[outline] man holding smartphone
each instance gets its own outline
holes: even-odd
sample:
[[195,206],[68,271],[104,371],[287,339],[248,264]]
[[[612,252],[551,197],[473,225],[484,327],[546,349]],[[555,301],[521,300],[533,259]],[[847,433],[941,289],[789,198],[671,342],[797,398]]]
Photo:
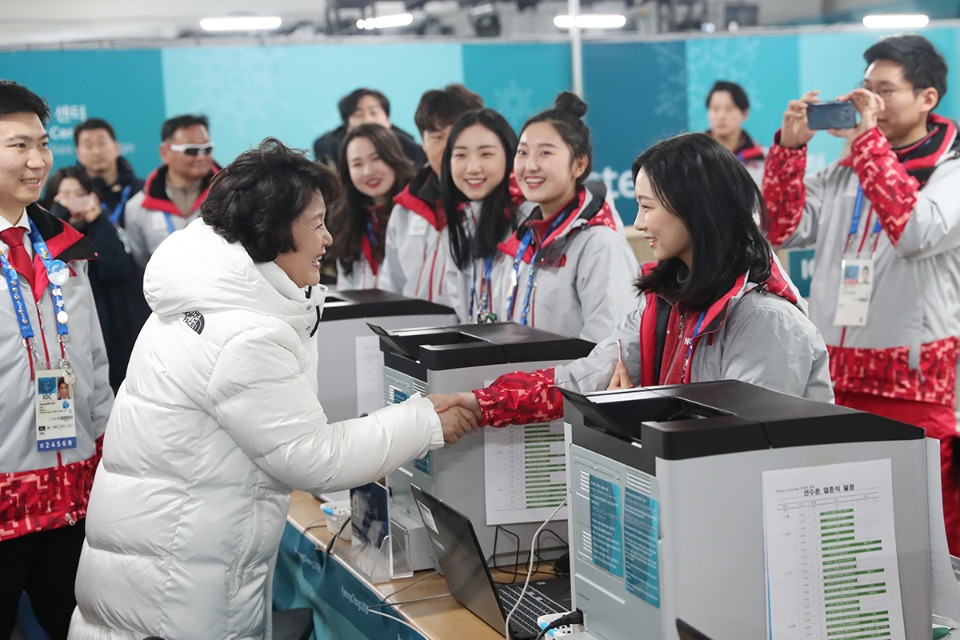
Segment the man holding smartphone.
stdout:
[[[852,128],[827,130],[850,141],[850,155],[804,180],[807,144],[814,134],[809,113],[819,94],[815,90],[789,103],[766,163],[762,190],[771,218],[768,236],[772,244],[788,248],[816,245],[816,269],[811,285],[811,316],[827,343],[837,403],[920,426],[940,441],[944,509],[949,547],[954,556],[960,553],[960,474],[953,464],[953,449],[958,439],[955,413],[960,324],[960,150],[955,123],[932,112],[946,92],[947,65],[942,55],[921,35],[887,37],[863,53],[867,66],[862,86],[837,99],[842,103],[852,103],[860,117]],[[851,272],[871,274],[868,279],[846,277]],[[828,116],[826,127],[838,124]]]

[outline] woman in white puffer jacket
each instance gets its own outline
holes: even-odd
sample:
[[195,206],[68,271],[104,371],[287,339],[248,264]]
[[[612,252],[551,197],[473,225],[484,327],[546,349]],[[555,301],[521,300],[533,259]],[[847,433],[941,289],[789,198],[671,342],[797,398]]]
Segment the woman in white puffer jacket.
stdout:
[[70,639],[163,637],[169,640],[200,637],[269,638],[270,584],[292,487],[317,492],[363,485],[447,442],[454,442],[471,424],[466,412],[437,414],[430,399],[416,397],[359,419],[329,425],[317,398],[317,328],[326,289],[320,285],[320,260],[332,240],[324,225],[326,208],[341,192],[334,173],[269,138],[256,150],[246,152],[216,177],[199,220],[162,243],[146,269],[145,294],[154,312],[141,333],[107,427],[102,460],[93,487],[76,590],[78,605],[71,624]]

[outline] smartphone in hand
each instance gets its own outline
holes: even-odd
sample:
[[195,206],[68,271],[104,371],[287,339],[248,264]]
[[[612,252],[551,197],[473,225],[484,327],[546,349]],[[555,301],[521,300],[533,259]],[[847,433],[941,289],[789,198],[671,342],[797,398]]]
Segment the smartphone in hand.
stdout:
[[828,101],[812,103],[807,106],[807,115],[808,125],[811,130],[840,129],[847,129],[856,127],[856,109],[852,102],[846,101]]

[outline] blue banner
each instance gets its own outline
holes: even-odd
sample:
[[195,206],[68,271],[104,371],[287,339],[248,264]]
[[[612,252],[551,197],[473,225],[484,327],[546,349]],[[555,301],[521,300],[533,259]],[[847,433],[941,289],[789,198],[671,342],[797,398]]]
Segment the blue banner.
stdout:
[[373,640],[388,638],[399,640],[426,640],[423,636],[405,625],[385,617],[371,613],[370,607],[396,617],[401,615],[392,607],[383,607],[379,597],[344,567],[336,558],[328,557],[288,522],[281,540],[273,587],[273,607],[279,610],[308,607],[314,610],[314,636],[316,640],[339,640],[358,638]]
[[159,50],[113,50],[109,51],[50,51],[9,53],[0,55],[0,77],[21,83],[47,100],[52,112],[48,128],[55,169],[76,164],[73,128],[87,118],[104,118],[114,127],[121,146],[121,152],[133,165],[138,175],[144,176],[159,164],[158,148],[160,124],[165,118],[164,84],[161,73],[161,59]]
[[687,89],[685,42],[658,42],[600,43],[583,44],[584,96],[589,108],[586,119],[591,131],[594,148],[593,178],[604,181],[614,198],[617,209],[627,225],[635,221],[637,210],[630,167],[636,156],[656,141],[687,130]]

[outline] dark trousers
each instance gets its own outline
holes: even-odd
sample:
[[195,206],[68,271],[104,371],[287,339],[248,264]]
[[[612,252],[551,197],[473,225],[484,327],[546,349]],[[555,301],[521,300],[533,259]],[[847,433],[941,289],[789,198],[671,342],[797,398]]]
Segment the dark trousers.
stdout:
[[0,542],[0,639],[5,640],[11,637],[18,617],[18,603],[23,591],[29,595],[38,621],[52,640],[62,640],[66,638],[72,613],[76,605],[74,587],[77,569],[84,536],[84,520],[75,525],[48,531],[33,533]]

